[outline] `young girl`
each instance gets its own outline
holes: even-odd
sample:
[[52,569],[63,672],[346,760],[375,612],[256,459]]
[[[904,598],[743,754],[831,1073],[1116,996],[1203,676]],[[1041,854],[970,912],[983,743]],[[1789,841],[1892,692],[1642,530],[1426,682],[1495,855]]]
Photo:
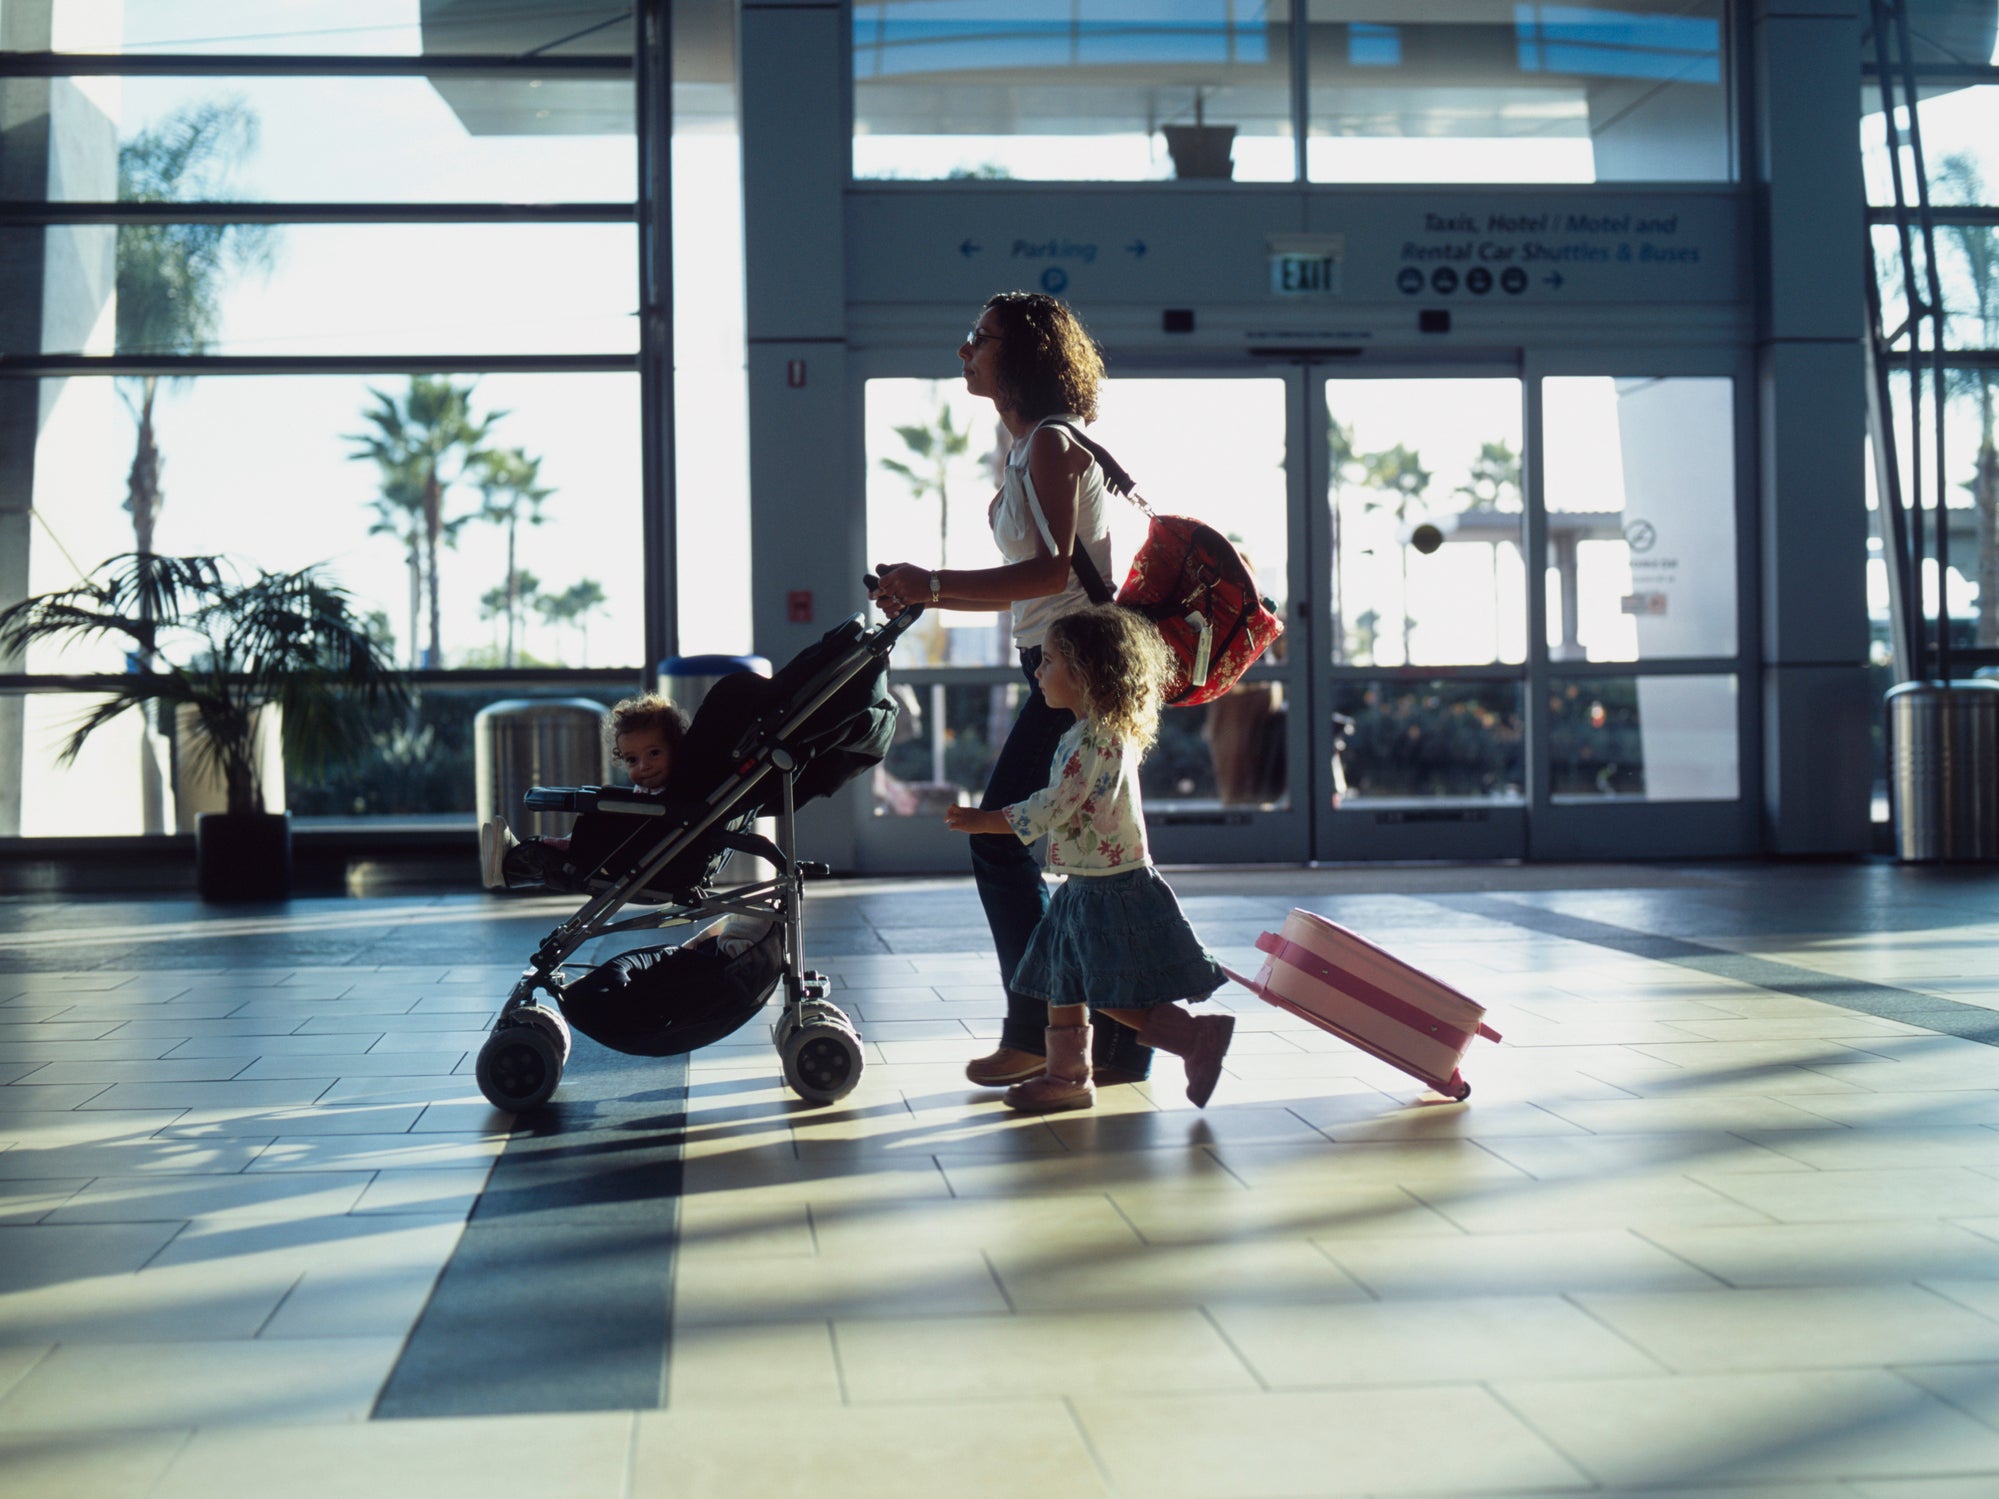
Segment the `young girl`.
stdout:
[[1090,1108],[1093,1103],[1090,1011],[1134,1031],[1140,1041],[1183,1058],[1190,1102],[1203,1107],[1215,1088],[1235,1022],[1229,1013],[1198,1018],[1174,1001],[1205,998],[1225,983],[1225,975],[1192,931],[1171,891],[1149,861],[1137,774],[1143,754],[1155,738],[1168,653],[1154,626],[1133,611],[1105,604],[1062,615],[1049,625],[1036,678],[1049,706],[1073,711],[1079,720],[1056,747],[1051,784],[1025,800],[996,810],[948,809],[947,826],[970,833],[1011,833],[1025,845],[1048,834],[1047,868],[1067,875],[1027,944],[1013,987],[1048,1002],[1046,1072],[1009,1088],[1004,1101],[1022,1112],[1043,1113]]
[[[650,693],[622,700],[613,707],[606,732],[614,760],[626,770],[635,791],[657,796],[665,791],[674,756],[686,733],[686,720],[677,707],[661,695]],[[488,889],[514,889],[545,886],[563,890],[578,889],[588,870],[578,870],[571,857],[572,837],[539,838],[518,842],[502,817],[488,820],[480,829],[482,882]],[[579,818],[575,833],[594,849],[604,840],[590,838],[592,813]]]

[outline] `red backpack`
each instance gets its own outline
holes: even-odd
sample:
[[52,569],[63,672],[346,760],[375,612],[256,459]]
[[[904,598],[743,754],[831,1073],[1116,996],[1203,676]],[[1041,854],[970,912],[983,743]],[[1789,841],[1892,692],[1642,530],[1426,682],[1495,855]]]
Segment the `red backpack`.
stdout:
[[[1113,601],[1153,619],[1179,666],[1176,675],[1164,685],[1166,706],[1197,706],[1226,694],[1284,627],[1273,602],[1260,595],[1252,569],[1223,534],[1194,517],[1156,514],[1136,490],[1135,482],[1115,459],[1071,422],[1059,422],[1101,467],[1107,488],[1134,503],[1149,519],[1148,533]],[[1071,548],[1072,563],[1090,598],[1102,604],[1114,598],[1080,541]]]

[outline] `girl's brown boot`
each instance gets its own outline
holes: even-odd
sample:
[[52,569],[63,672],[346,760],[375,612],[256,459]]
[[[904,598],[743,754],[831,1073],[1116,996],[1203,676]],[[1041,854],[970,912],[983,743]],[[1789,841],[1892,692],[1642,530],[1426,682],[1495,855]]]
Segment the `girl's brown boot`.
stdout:
[[1186,1096],[1197,1107],[1204,1107],[1216,1087],[1235,1024],[1235,1017],[1229,1013],[1197,1017],[1176,1004],[1163,1004],[1145,1010],[1137,1034],[1142,1043],[1183,1058],[1187,1077]]
[[1004,1103],[1017,1111],[1035,1114],[1088,1109],[1093,1106],[1095,1093],[1090,1056],[1091,1027],[1087,1025],[1050,1027],[1045,1031],[1047,1048],[1045,1074],[1011,1087],[1004,1096]]

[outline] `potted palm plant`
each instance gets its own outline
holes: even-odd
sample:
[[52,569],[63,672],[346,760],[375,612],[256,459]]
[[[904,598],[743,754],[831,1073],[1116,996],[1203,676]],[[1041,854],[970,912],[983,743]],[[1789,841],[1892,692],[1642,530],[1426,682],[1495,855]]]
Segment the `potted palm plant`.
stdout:
[[345,592],[314,568],[244,577],[217,556],[168,556],[139,551],[114,556],[72,587],[25,599],[0,613],[0,651],[18,651],[40,642],[74,643],[121,636],[130,640],[133,670],[115,680],[102,699],[78,721],[61,755],[69,763],[96,730],[129,710],[159,703],[183,709],[191,730],[186,752],[226,787],[226,812],[200,814],[196,827],[198,886],[205,899],[281,898],[290,888],[289,814],[268,812],[259,754],[259,715],[276,712],[285,764],[299,774],[315,775],[363,742],[367,710],[407,704],[405,679],[380,651]]

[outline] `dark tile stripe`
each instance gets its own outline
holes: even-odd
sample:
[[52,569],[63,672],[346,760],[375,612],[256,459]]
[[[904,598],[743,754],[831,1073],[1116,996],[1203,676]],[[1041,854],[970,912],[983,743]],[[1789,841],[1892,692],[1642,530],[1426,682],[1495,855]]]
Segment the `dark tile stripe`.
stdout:
[[664,1404],[674,1259],[683,1176],[682,1151],[688,1072],[686,1058],[645,1059],[613,1053],[579,1035],[551,1105],[519,1121],[371,1414],[378,1419],[659,1408]]
[[1436,904],[1548,935],[1570,939],[1632,955],[1663,961],[1775,992],[1826,1002],[1851,1011],[1999,1047],[1999,1011],[1869,981],[1844,978],[1773,960],[1714,948],[1681,938],[1645,933],[1495,895],[1465,894],[1427,897]]

